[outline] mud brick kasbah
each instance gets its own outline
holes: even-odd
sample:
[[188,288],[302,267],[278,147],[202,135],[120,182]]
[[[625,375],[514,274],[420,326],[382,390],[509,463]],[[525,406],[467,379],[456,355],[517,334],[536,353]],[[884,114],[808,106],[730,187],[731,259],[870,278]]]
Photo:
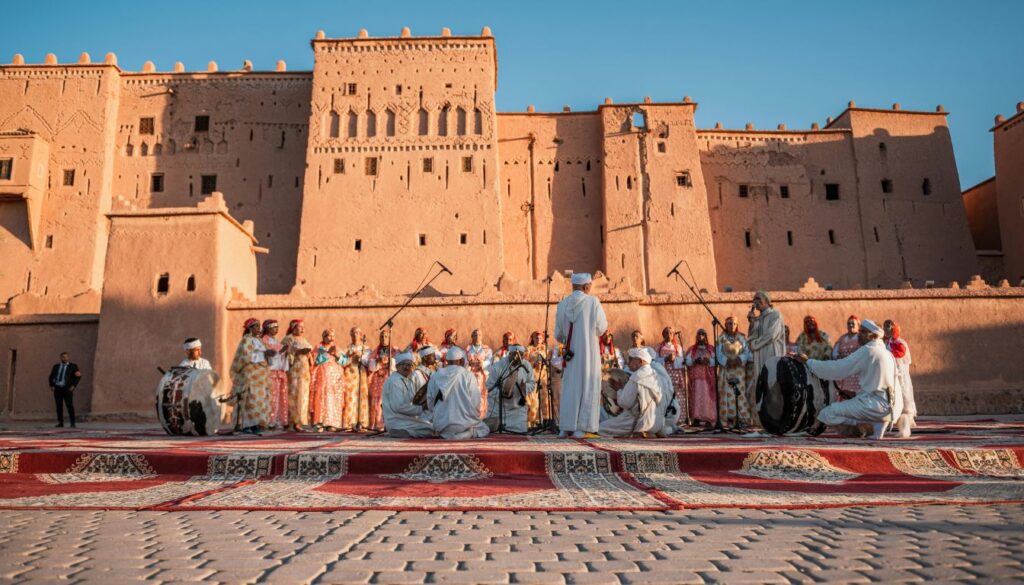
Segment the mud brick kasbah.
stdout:
[[486,26],[479,35],[371,36],[364,29],[354,38],[313,37],[313,71],[289,71],[283,60],[262,71],[249,62],[227,71],[212,61],[199,72],[177,63],[167,72],[147,61],[140,72],[123,70],[114,54],[62,63],[51,53],[42,64],[28,64],[20,54],[0,69],[0,394],[0,419],[46,419],[53,405],[43,382],[59,351],[68,350],[85,373],[75,402],[90,417],[152,417],[157,368],[180,361],[182,339],[198,335],[213,366],[225,375],[245,318],[305,319],[314,339],[322,328],[360,326],[370,334],[406,299],[435,259],[451,267],[395,324],[395,340],[403,345],[417,326],[426,326],[437,342],[445,328],[481,329],[492,346],[506,329],[523,336],[543,328],[548,276],[554,301],[568,290],[567,271],[595,272],[595,289],[620,340],[636,327],[655,340],[664,324],[680,327],[688,340],[708,319],[688,290],[665,274],[682,258],[718,314],[744,316],[754,289],[767,289],[790,325],[811,313],[835,336],[849,314],[899,321],[914,350],[915,385],[922,414],[1006,413],[1024,411],[1024,287],[1024,228],[1021,210],[1024,105],[993,128],[997,176],[969,193],[965,207],[944,109],[860,108],[852,101],[835,117],[804,129],[696,128],[697,103],[688,96],[669,102],[616,103],[609,97],[592,111],[496,112],[498,64],[495,39]]

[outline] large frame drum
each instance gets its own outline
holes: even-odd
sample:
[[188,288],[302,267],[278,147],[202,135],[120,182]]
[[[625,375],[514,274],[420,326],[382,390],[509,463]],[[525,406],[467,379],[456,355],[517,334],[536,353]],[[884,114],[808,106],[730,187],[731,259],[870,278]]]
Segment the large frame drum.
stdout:
[[162,427],[169,435],[196,435],[203,436],[213,434],[217,429],[223,413],[223,407],[215,395],[215,389],[220,377],[212,370],[197,369],[189,367],[173,367],[162,378],[156,389],[156,411]]
[[767,432],[778,435],[801,432],[805,432],[811,435],[820,435],[825,429],[825,425],[817,420],[818,413],[831,402],[827,383],[820,380],[809,371],[804,363],[788,357],[768,359],[759,375],[756,390],[757,407],[762,426]]

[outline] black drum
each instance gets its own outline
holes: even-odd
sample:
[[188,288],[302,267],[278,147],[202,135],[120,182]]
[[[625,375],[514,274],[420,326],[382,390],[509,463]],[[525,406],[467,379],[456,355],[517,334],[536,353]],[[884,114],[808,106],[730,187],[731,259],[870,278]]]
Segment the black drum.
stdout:
[[213,370],[204,370],[187,367],[172,367],[162,378],[156,389],[156,408],[160,424],[169,435],[197,435],[202,436],[214,434],[222,417],[222,405],[215,393],[219,377]]
[[762,426],[767,432],[777,435],[801,432],[805,432],[813,436],[821,434],[826,426],[817,420],[817,415],[830,401],[827,383],[820,380],[809,372],[805,364],[793,358],[784,357],[769,359],[761,370],[756,387],[757,406]]

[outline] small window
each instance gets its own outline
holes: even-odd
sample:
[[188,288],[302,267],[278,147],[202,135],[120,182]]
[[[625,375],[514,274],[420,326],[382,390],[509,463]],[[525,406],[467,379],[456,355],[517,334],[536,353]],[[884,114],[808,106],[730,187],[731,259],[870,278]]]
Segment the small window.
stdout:
[[879,243],[880,241],[877,225],[873,229],[874,238],[876,243]]
[[166,295],[169,290],[169,274],[165,273],[158,276],[157,287],[157,295]]
[[358,252],[362,250],[362,243],[361,239],[356,239],[354,243],[354,250]]
[[357,84],[355,83],[348,83],[347,86],[347,95],[353,95],[357,93]]
[[164,173],[155,173],[151,175],[151,193],[159,193],[164,192]]
[[739,184],[739,197],[744,198],[745,198],[749,197],[749,186],[745,184],[741,184],[740,186]]
[[879,145],[879,151],[882,156],[885,156],[887,153],[887,146],[885,142],[880,142]]
[[196,289],[196,280],[194,275],[190,275],[187,280],[186,288],[187,292],[194,292]]
[[419,234],[418,237],[418,242],[420,246],[426,246],[427,238],[426,234]]
[[780,189],[780,198],[784,199],[788,199],[790,196],[789,189],[788,185],[781,185],[779,189]]
[[463,172],[472,172],[474,164],[473,157],[471,156],[466,156],[462,158],[462,168]]
[[929,178],[925,178],[922,183],[922,191],[923,195],[931,195],[932,191],[931,183]]
[[210,118],[208,115],[203,115],[201,116],[196,116],[194,122],[194,131],[198,133],[203,132],[209,132]]
[[154,135],[154,117],[144,117],[140,118],[139,127],[139,133],[142,135]]
[[676,182],[677,186],[687,188],[692,187],[691,177],[689,172],[683,172],[676,175]]
[[341,158],[334,158],[334,174],[345,174],[345,159]]
[[395,88],[395,95],[402,95],[402,85],[396,85]]
[[830,201],[839,200],[840,193],[840,189],[839,184],[831,183],[825,183],[825,199]]
[[201,175],[201,194],[210,194],[217,190],[217,175]]
[[468,234],[466,233],[461,233],[460,236],[460,244],[463,245],[467,244],[468,238]]
[[751,246],[751,235],[749,230],[747,230],[744,235],[745,239],[745,246],[748,248],[752,247]]
[[892,180],[888,179],[881,179],[881,188],[883,193],[892,193],[893,189],[893,184]]
[[657,145],[657,149],[658,153],[666,153],[667,149],[666,144],[665,142],[658,142]]
[[633,127],[638,129],[642,129],[646,128],[646,121],[644,112],[634,112],[631,116],[631,123]]
[[45,246],[48,250],[53,248],[53,242],[54,236],[52,235],[47,235],[46,237]]
[[433,157],[426,157],[422,159],[422,168],[423,172],[428,173],[433,173]]
[[791,231],[787,231],[787,240],[788,246],[793,246],[793,232]]
[[830,229],[829,231],[828,229],[828,236],[830,244],[834,245],[836,242],[834,230]]
[[12,175],[13,163],[13,158],[4,158],[0,160],[0,180],[10,180]]
[[378,175],[378,165],[379,159],[376,157],[369,157],[365,159],[365,174],[367,175],[374,176]]
[[63,186],[73,186],[75,182],[75,169],[65,169],[63,172]]

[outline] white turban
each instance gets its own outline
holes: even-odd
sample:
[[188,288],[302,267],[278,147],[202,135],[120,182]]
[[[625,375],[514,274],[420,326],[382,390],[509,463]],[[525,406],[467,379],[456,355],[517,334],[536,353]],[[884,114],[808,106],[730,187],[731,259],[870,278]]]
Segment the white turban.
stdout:
[[426,346],[420,349],[418,353],[420,357],[425,357],[430,355],[434,355],[438,354],[437,349],[433,346]]
[[571,277],[571,285],[584,285],[592,282],[592,276],[588,273],[574,273]]
[[648,350],[648,348],[641,348],[635,347],[629,349],[628,354],[630,358],[640,359],[644,364],[650,364],[652,360],[651,354]]
[[454,347],[449,348],[446,355],[446,359],[448,362],[452,362],[460,360],[466,358],[466,353],[461,348],[452,346]]
[[405,362],[414,362],[414,355],[410,352],[399,353],[395,358],[396,365]]
[[517,344],[513,344],[515,345],[510,345],[508,349],[510,353],[511,352],[525,352],[525,347],[521,345]]
[[189,350],[203,347],[200,339],[196,338],[186,340],[183,346],[185,350]]
[[864,329],[872,333],[880,336],[884,336],[884,330],[878,325],[874,322],[868,319],[865,319],[860,322],[860,328]]

